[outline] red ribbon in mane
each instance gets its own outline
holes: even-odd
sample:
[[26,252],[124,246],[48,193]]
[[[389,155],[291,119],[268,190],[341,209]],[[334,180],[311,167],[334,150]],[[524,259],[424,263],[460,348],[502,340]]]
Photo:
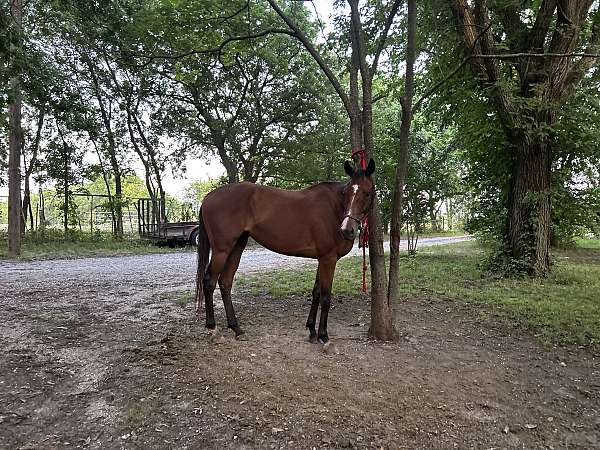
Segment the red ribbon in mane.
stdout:
[[[368,247],[369,235],[369,231],[368,216],[365,216],[362,222],[362,230],[359,237],[359,248],[362,247],[363,253],[362,278],[362,292],[365,293],[367,292],[366,281],[366,273],[367,269],[366,260],[366,247]],[[365,171],[367,167],[366,157],[365,150],[361,148],[357,148],[352,151],[352,159],[354,160],[355,156],[359,155],[360,159],[360,166],[363,171]]]

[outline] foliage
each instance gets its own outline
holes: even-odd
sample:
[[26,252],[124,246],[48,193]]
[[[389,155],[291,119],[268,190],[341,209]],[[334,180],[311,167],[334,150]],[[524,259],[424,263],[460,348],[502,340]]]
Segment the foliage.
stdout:
[[191,182],[185,190],[184,197],[185,200],[193,204],[200,204],[206,195],[215,189],[226,184],[226,179],[209,179],[205,181],[198,180]]

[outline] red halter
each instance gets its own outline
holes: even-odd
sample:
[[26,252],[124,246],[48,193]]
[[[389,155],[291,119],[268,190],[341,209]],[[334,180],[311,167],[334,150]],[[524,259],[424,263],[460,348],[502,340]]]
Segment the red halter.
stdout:
[[[368,247],[369,235],[369,231],[368,216],[365,216],[362,222],[362,229],[361,233],[359,237],[359,248],[362,247],[363,253],[362,278],[362,292],[367,293],[366,280],[366,273],[367,269],[366,260],[366,247]],[[367,167],[365,152],[365,150],[361,148],[357,148],[352,151],[352,159],[354,160],[355,156],[359,154],[360,160],[360,166],[363,171],[365,171]]]

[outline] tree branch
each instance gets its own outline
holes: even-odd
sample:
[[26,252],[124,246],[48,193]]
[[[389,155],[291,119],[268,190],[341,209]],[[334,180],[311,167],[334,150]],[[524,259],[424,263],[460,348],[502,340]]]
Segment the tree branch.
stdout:
[[351,32],[354,37],[352,41],[357,51],[359,67],[363,84],[367,83],[370,84],[371,78],[371,73],[366,60],[366,47],[362,30],[362,26],[360,22],[360,12],[358,8],[358,0],[349,0],[348,2],[351,8]]
[[529,35],[527,46],[528,50],[538,50],[543,49],[544,42],[556,8],[556,0],[542,0],[534,25]]
[[395,17],[401,4],[403,0],[395,0],[391,8],[388,16],[383,30],[380,35],[375,51],[373,55],[373,62],[371,66],[370,73],[371,80],[372,79],[377,69],[379,59],[380,55],[385,47],[386,42],[387,38]]
[[295,22],[292,21],[281,9],[274,0],[267,0],[268,2],[275,11],[294,33],[290,34],[300,41],[315,60],[334,88],[342,101],[347,112],[351,115],[351,107],[350,100],[347,94],[344,90],[339,80],[334,74],[321,55],[308,38],[302,31]]
[[219,46],[211,48],[196,50],[190,50],[190,51],[178,54],[154,54],[150,55],[141,53],[126,53],[126,57],[131,57],[147,59],[145,63],[141,65],[133,65],[137,67],[145,67],[152,63],[155,60],[175,60],[185,58],[194,55],[207,55],[216,54],[220,55],[225,47],[232,42],[253,39],[263,37],[270,34],[286,34],[292,36],[296,34],[288,29],[276,28],[268,28],[257,32],[244,35],[235,36],[231,36],[222,41]]
[[516,59],[526,57],[542,58],[546,57],[555,58],[578,57],[585,58],[596,58],[600,57],[600,54],[580,53],[527,53],[514,53],[510,54],[471,55],[467,57],[453,70],[446,76],[435,84],[423,94],[415,104],[413,109],[416,111],[426,99],[436,92],[439,88],[452,78],[469,62],[474,59],[494,59],[501,60]]
[[[591,36],[585,49],[585,53],[589,55],[600,53],[600,4],[599,4],[594,14],[593,18]],[[585,75],[596,63],[598,61],[598,57],[582,57],[576,64],[569,77],[568,84],[578,83]]]

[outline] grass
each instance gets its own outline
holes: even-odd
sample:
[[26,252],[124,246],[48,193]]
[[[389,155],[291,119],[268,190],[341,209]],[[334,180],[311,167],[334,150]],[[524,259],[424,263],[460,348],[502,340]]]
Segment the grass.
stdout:
[[[600,348],[600,240],[581,240],[577,248],[555,252],[555,264],[550,275],[544,279],[503,279],[484,274],[478,266],[484,251],[474,242],[467,242],[423,248],[415,257],[404,256],[401,260],[401,297],[424,298],[443,298],[473,304],[484,313],[497,314],[548,344],[577,345]],[[257,294],[267,294],[275,296],[310,295],[314,280],[314,269],[304,269],[272,272],[258,276],[240,277],[238,286]],[[361,260],[355,257],[341,260],[337,267],[333,290],[335,294],[350,295],[365,295],[359,293]]]
[[[135,236],[126,236],[121,239],[115,239],[110,233],[102,232],[93,233],[85,232],[73,232],[66,235],[62,232],[54,230],[48,230],[42,232],[27,233],[22,242],[22,249],[20,259],[28,260],[51,259],[74,258],[94,256],[106,256],[160,253],[178,251],[183,249],[171,249],[167,247],[159,247],[148,241],[141,240]],[[0,241],[0,259],[9,257],[6,236],[1,236]]]
[[183,308],[184,308],[189,304],[195,302],[195,297],[193,293],[188,289],[184,289],[182,290],[178,290],[159,293],[157,296],[158,299],[162,301],[171,301],[176,304]]

